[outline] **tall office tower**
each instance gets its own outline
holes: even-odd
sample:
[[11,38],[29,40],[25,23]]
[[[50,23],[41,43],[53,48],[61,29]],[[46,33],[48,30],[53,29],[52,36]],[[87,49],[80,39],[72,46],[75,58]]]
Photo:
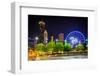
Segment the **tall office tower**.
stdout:
[[60,33],[58,36],[59,41],[64,41],[64,33]]
[[45,22],[42,20],[38,22],[40,30],[38,43],[42,43],[46,44],[48,41],[48,31],[47,33]]
[[48,41],[48,33],[45,29],[44,34],[44,43],[46,44]]
[[38,22],[40,31],[38,38],[40,39],[38,39],[38,43],[43,43],[44,41],[44,36],[45,26],[45,22],[42,20],[41,20]]

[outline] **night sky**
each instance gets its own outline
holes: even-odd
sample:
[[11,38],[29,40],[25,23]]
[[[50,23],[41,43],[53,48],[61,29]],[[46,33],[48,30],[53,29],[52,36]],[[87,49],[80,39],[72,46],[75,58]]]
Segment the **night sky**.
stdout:
[[49,37],[50,39],[50,35],[53,34],[54,36],[54,38],[58,38],[58,34],[60,33],[64,33],[64,38],[66,38],[66,37],[70,32],[74,31],[78,31],[82,32],[86,39],[87,39],[88,35],[88,18],[86,17],[78,17],[64,16],[51,16],[37,15],[28,15],[28,37],[33,38],[34,38],[38,35],[40,30],[39,31],[39,27],[38,23],[41,19],[44,20],[45,24],[46,22],[46,29],[48,32]]

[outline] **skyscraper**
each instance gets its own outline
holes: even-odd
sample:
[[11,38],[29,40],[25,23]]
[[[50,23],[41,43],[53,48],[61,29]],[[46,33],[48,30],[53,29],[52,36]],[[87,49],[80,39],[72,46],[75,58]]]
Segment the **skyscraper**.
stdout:
[[58,40],[60,41],[64,41],[64,33],[60,33],[58,36]]
[[44,34],[44,43],[46,44],[48,41],[48,33],[45,29]]
[[45,22],[42,20],[38,22],[40,30],[39,38],[38,43],[42,43],[46,44],[48,41],[48,33],[46,29]]

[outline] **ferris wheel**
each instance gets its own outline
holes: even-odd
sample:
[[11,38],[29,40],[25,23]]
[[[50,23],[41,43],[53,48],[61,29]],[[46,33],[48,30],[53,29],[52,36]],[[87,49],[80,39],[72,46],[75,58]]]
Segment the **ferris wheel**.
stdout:
[[85,38],[83,34],[84,33],[82,33],[79,31],[73,31],[69,33],[66,38],[67,42],[70,43],[73,47],[80,43],[84,43],[85,42]]

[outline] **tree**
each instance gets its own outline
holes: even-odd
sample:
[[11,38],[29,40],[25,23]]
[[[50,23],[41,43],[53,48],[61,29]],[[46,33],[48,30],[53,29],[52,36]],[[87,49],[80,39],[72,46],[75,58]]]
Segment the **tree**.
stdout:
[[84,50],[84,45],[80,43],[76,46],[76,50],[79,51],[80,50]]
[[36,45],[35,49],[38,51],[44,51],[45,45],[42,43],[40,43]]
[[59,42],[56,42],[55,48],[55,52],[63,52],[64,48],[63,42],[57,41]]
[[67,42],[65,42],[64,47],[64,51],[68,51],[67,52],[72,50],[72,48],[71,44],[70,44]]
[[47,46],[46,44],[47,50],[50,54],[51,53],[54,51],[55,43],[54,41],[49,41],[51,42],[48,42]]
[[35,48],[36,50],[39,54],[39,55],[43,55],[46,50],[46,46],[42,43],[38,43],[40,44],[37,44]]
[[84,49],[85,52],[88,48],[87,43],[83,43]]

